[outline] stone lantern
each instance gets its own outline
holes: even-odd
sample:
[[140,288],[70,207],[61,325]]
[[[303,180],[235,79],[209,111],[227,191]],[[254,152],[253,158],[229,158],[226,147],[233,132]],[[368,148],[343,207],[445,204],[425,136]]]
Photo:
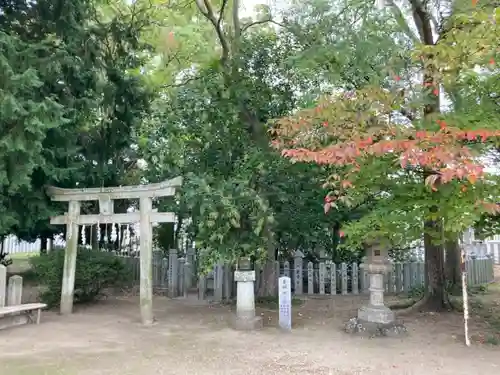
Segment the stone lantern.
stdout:
[[389,245],[381,241],[372,241],[368,246],[367,254],[363,259],[363,263],[360,267],[366,271],[369,277],[369,303],[358,309],[357,317],[350,319],[345,328],[347,333],[356,333],[367,334],[373,336],[382,336],[406,333],[406,329],[402,323],[396,323],[394,312],[384,305],[384,293],[385,289],[384,280],[384,275],[388,273],[393,269],[388,255]]
[[384,282],[384,275],[388,273],[392,270],[392,265],[388,256],[388,247],[381,242],[377,241],[370,244],[367,255],[364,259],[364,263],[360,267],[368,272],[369,280],[369,286],[370,300],[368,305],[361,307],[358,311],[358,319],[369,322],[385,324],[389,324],[395,320],[394,314],[389,308],[384,305],[384,293],[385,289]]

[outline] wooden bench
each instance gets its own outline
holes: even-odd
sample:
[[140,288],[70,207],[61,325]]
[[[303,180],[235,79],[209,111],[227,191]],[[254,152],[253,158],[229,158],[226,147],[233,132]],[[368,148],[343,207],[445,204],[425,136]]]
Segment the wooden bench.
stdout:
[[[7,315],[12,315],[20,313],[28,317],[28,322],[39,324],[41,316],[41,310],[47,307],[47,305],[42,303],[32,303],[28,304],[15,305],[11,306],[0,307],[0,319]],[[36,318],[34,317],[36,312]]]

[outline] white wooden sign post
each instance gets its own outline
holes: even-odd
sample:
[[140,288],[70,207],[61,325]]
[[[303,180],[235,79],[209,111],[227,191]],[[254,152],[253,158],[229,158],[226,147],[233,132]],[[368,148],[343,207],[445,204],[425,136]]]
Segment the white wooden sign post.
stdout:
[[291,317],[292,313],[291,302],[291,281],[290,277],[284,276],[279,278],[279,327],[287,331],[291,331]]
[[[65,201],[69,202],[68,212],[64,215],[51,218],[51,224],[65,224],[67,228],[66,235],[67,245],[65,255],[60,310],[61,314],[68,314],[72,313],[77,251],[79,234],[78,225],[109,224],[121,224],[140,223],[140,291],[141,317],[143,324],[148,325],[152,324],[154,320],[152,309],[152,223],[175,222],[175,213],[168,213],[152,212],[152,198],[156,197],[173,196],[176,188],[180,187],[182,183],[182,177],[177,178],[154,184],[119,187],[76,189],[66,189],[54,187],[48,187],[47,192],[53,201]],[[134,212],[118,214],[114,212],[114,200],[121,199],[136,199],[140,199],[140,212]],[[99,214],[80,215],[81,201],[99,201]]]

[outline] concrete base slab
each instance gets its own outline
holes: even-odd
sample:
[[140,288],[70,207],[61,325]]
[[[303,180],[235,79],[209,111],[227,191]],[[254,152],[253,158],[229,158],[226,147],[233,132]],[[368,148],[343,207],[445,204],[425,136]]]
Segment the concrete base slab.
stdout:
[[389,323],[382,323],[370,322],[357,318],[351,318],[345,325],[344,329],[346,333],[357,335],[364,337],[392,337],[403,336],[407,335],[408,332],[402,321],[393,321]]
[[249,318],[245,317],[240,317],[233,315],[230,320],[230,324],[231,328],[236,329],[234,330],[248,331],[261,329],[263,326],[263,322],[262,317],[258,316],[253,317]]

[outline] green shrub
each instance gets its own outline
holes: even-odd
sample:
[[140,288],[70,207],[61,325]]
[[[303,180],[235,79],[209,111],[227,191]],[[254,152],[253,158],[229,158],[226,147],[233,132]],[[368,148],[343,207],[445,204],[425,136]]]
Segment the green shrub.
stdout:
[[[85,303],[94,301],[102,295],[103,289],[111,287],[115,287],[127,285],[130,280],[131,273],[122,259],[110,253],[85,249],[79,249],[77,255],[75,279],[74,300],[75,303]],[[30,261],[35,277],[39,284],[45,287],[41,295],[42,301],[52,307],[57,306],[60,302],[64,262],[64,251],[59,250],[48,253],[50,254],[32,257]]]

